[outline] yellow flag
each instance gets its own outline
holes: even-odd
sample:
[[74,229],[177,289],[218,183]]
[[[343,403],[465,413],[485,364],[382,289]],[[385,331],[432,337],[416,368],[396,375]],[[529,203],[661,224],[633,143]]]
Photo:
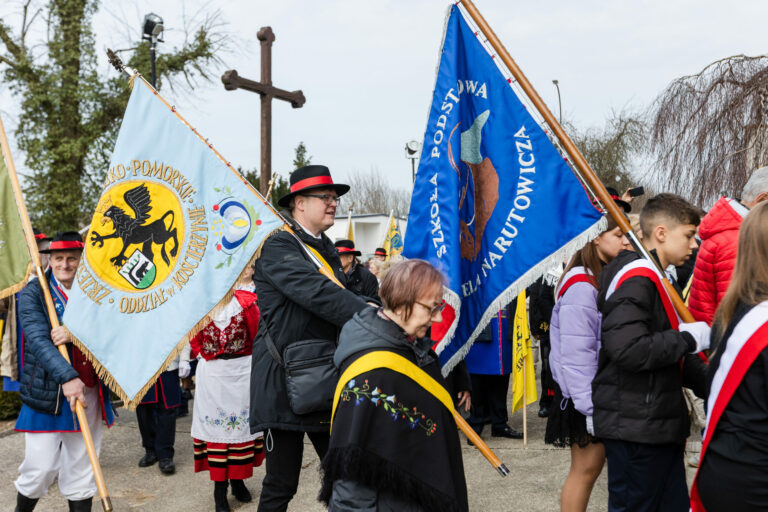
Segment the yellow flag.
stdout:
[[348,215],[348,224],[347,239],[354,242],[354,234],[352,218],[352,211],[350,208]]
[[382,246],[387,253],[386,260],[390,259],[394,256],[401,254],[403,249],[403,245],[402,236],[393,215],[390,215],[389,223],[388,224],[386,237]]
[[538,400],[534,367],[531,346],[531,339],[526,304],[526,294],[524,290],[517,296],[517,304],[513,326],[513,344],[512,393],[513,400],[512,413]]

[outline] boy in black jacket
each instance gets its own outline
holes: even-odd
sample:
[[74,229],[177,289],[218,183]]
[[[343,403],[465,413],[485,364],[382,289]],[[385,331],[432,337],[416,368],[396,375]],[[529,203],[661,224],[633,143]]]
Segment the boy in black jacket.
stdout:
[[[709,327],[703,322],[688,324],[680,322],[656,268],[637,253],[626,251],[619,254],[601,273],[598,306],[602,314],[602,339],[597,373],[593,382],[594,434],[605,442],[608,470],[610,511],[688,511],[689,503],[683,458],[685,442],[690,426],[682,386],[690,387],[699,397],[705,393],[706,365],[696,353],[709,347]],[[694,236],[700,219],[697,210],[682,198],[671,194],[660,194],[649,200],[640,216],[644,243],[663,268],[682,264],[697,246]]]

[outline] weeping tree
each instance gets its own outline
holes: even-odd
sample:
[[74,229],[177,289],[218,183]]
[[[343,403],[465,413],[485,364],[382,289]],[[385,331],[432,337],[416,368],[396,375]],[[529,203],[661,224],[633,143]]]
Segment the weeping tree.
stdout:
[[614,187],[621,195],[627,188],[638,185],[638,179],[633,176],[633,171],[640,156],[645,149],[646,133],[646,127],[642,119],[635,113],[627,111],[613,112],[606,122],[603,128],[589,128],[581,130],[570,123],[566,123],[566,129],[574,143],[601,180],[607,186]]
[[661,190],[677,193],[701,205],[710,204],[721,194],[737,198],[753,170],[768,163],[768,134],[765,120],[768,106],[768,56],[751,57],[740,55],[719,60],[708,65],[698,73],[676,79],[656,99],[649,110],[650,128],[650,148],[655,164],[652,173],[653,182]]
[[[89,221],[111,153],[130,92],[126,80],[113,71],[107,76],[98,74],[92,20],[100,2],[96,0],[51,0],[45,2],[26,0],[18,4],[18,23],[13,27],[5,20],[0,19],[0,83],[9,88],[19,103],[20,117],[14,132],[18,146],[26,155],[25,165],[31,172],[24,181],[25,196],[33,222],[46,231],[77,228]],[[192,21],[182,46],[159,54],[156,60],[158,89],[166,84],[188,90],[194,88],[197,80],[209,78],[208,69],[219,61],[219,56],[226,48],[227,38],[215,13]],[[122,55],[127,64],[148,76],[150,68],[148,42],[126,41],[131,53]],[[138,27],[139,19],[131,21]]]

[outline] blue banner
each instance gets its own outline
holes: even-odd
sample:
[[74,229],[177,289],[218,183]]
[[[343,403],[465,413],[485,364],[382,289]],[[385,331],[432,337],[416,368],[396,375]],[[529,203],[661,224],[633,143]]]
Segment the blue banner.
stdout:
[[214,309],[229,297],[228,293],[265,238],[284,223],[244,181],[212,149],[141,77],[134,77],[133,89],[104,181],[104,186],[85,241],[86,245],[63,320],[78,345],[89,353],[101,378],[130,405],[134,406],[191,336],[207,324]]
[[498,66],[500,62],[486,50],[455,4],[447,21],[434,93],[413,193],[403,256],[428,260],[446,275],[446,300],[453,311],[447,318],[454,318],[454,323],[437,346],[446,373],[465,356],[473,341],[494,315],[555,262],[562,261],[565,251],[574,251],[600,232],[602,213],[592,202],[582,185],[542,128],[529,113]]

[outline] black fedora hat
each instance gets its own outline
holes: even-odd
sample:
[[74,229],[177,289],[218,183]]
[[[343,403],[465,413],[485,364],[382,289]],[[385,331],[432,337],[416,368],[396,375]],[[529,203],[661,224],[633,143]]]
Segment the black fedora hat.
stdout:
[[48,236],[37,228],[33,228],[33,232],[35,240],[38,242],[48,241],[52,240],[52,238]]
[[625,213],[631,213],[631,205],[627,202],[621,199],[616,189],[612,187],[605,187],[616,204],[623,208]]
[[374,255],[379,256],[387,256],[387,253],[385,249],[380,247],[375,249]]
[[339,255],[350,254],[354,256],[361,256],[361,252],[356,250],[355,247],[354,242],[350,240],[343,239],[335,242],[335,246]]
[[350,187],[345,184],[335,184],[332,179],[328,167],[321,165],[308,165],[295,170],[290,176],[290,192],[278,200],[277,204],[282,207],[288,207],[291,199],[297,195],[310,190],[330,188],[334,189],[339,196],[343,195],[349,191]]
[[82,250],[84,247],[80,234],[76,231],[67,231],[65,232],[57,232],[55,236],[52,239],[48,248],[38,252],[42,253],[49,253],[61,250]]

